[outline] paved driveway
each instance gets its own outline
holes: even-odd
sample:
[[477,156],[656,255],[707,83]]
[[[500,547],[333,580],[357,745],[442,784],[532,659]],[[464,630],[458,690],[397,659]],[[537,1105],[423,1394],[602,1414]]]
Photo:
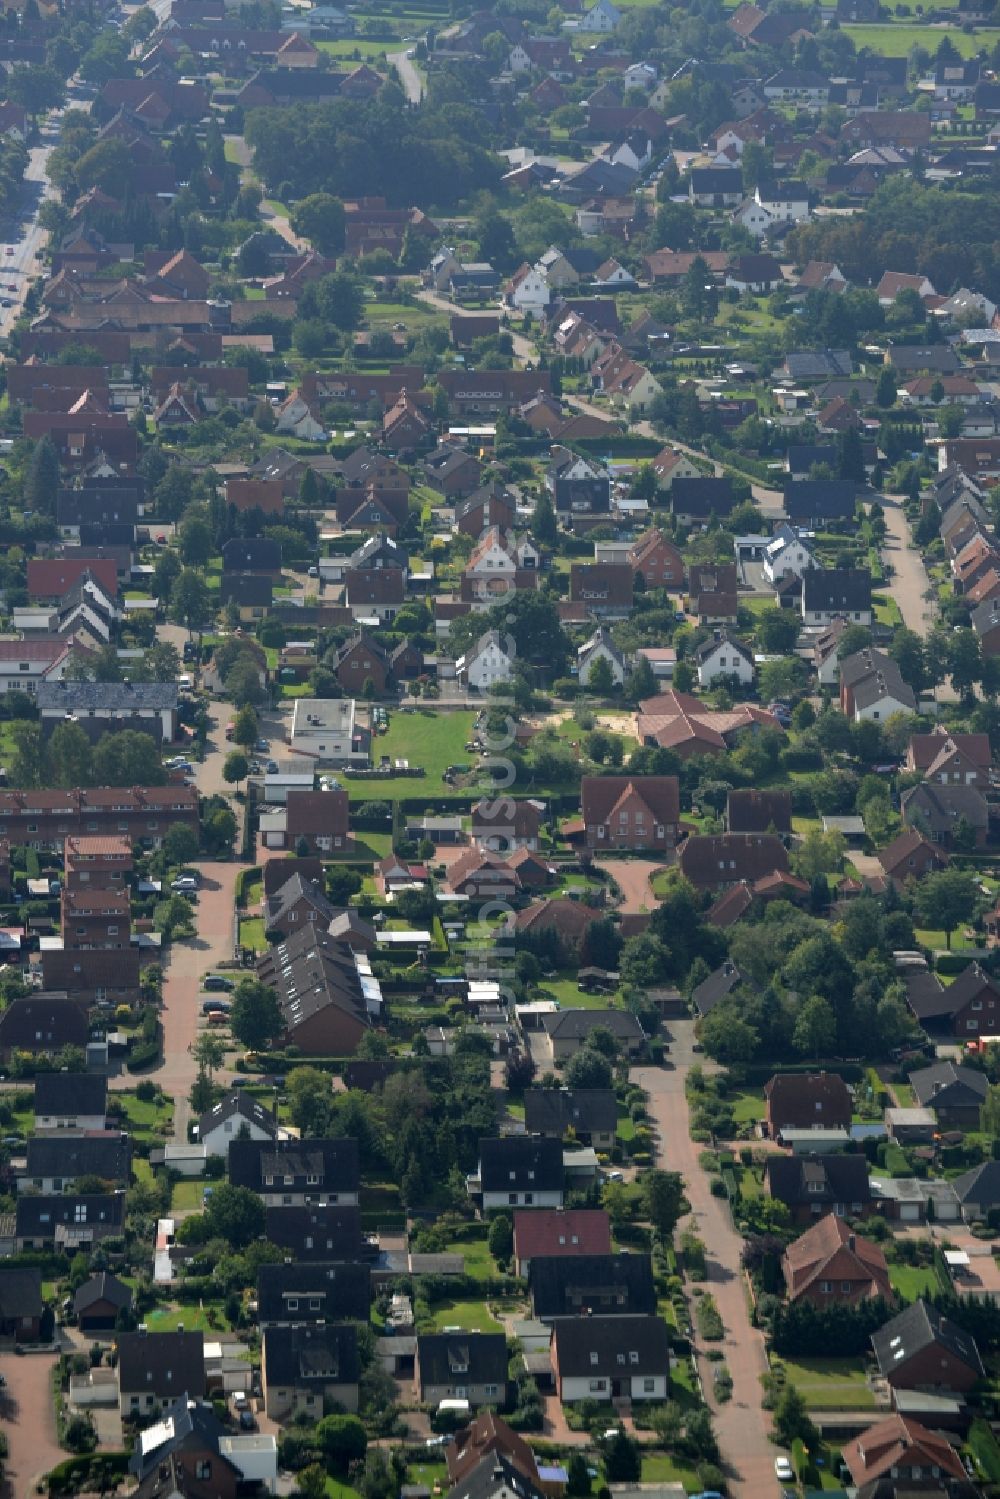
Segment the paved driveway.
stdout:
[[615,879],[621,889],[623,897],[622,904],[616,909],[625,914],[644,914],[655,908],[656,900],[650,885],[651,876],[666,866],[670,859],[666,857],[658,860],[628,859],[600,859],[594,861],[596,866]]
[[712,1196],[708,1177],[699,1164],[700,1147],[691,1142],[689,1114],[684,1088],[685,1078],[696,1057],[692,1054],[693,1021],[670,1022],[672,1067],[664,1068],[638,1067],[631,1074],[649,1095],[649,1109],[657,1130],[659,1165],[682,1174],[691,1211],[690,1225],[707,1247],[708,1287],[715,1299],[726,1330],[723,1352],[734,1382],[731,1402],[718,1406],[712,1395],[712,1365],[699,1348],[699,1368],[730,1482],[730,1492],[753,1499],[776,1492],[773,1463],[776,1450],[769,1441],[770,1417],[762,1410],[760,1377],[766,1368],[763,1334],[750,1326],[740,1265],[742,1239],[733,1226],[725,1203]]
[[35,1491],[35,1480],[70,1455],[57,1444],[51,1384],[55,1356],[38,1354],[18,1356],[12,1353],[5,1353],[0,1356],[0,1371],[6,1379],[6,1387],[0,1394],[0,1427],[7,1436],[9,1451],[4,1480],[0,1481],[0,1499],[25,1499]]

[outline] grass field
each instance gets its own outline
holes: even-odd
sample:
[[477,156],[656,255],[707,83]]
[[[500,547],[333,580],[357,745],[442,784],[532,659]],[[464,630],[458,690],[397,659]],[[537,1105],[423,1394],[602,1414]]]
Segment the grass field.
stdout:
[[576,977],[571,975],[566,975],[554,980],[545,981],[540,987],[540,998],[554,1000],[564,1009],[605,1009],[613,1007],[613,996],[583,993],[579,990]]
[[457,1326],[464,1331],[494,1333],[502,1331],[501,1325],[493,1319],[484,1302],[468,1300],[470,1301],[447,1301],[435,1304],[432,1310],[433,1330],[441,1330],[446,1327]]
[[739,1092],[733,1100],[734,1121],[738,1124],[764,1119],[764,1102],[761,1094],[752,1092]]
[[172,1123],[173,1113],[173,1101],[167,1096],[161,1097],[158,1102],[146,1102],[138,1099],[134,1092],[123,1091],[114,1095],[115,1101],[123,1107],[130,1132],[138,1140],[146,1140],[168,1134]]
[[915,45],[934,52],[942,36],[947,35],[963,59],[975,56],[984,45],[983,37],[966,34],[956,27],[932,28],[916,23],[877,25],[846,25],[842,29],[854,42],[858,50],[865,47],[879,54],[889,56],[906,56]]
[[664,1453],[658,1452],[642,1456],[641,1483],[651,1484],[682,1483],[687,1494],[696,1494],[701,1487],[696,1474],[692,1468],[680,1465],[676,1460]]
[[318,49],[340,59],[361,60],[382,59],[388,50],[398,50],[398,42],[383,40],[379,41],[357,38],[344,38],[334,41],[317,40],[315,44]]
[[[186,1331],[201,1331],[206,1334],[216,1333],[228,1329],[229,1325],[222,1310],[221,1305],[208,1308],[202,1306],[175,1304],[169,1307],[157,1309],[145,1315],[145,1321],[150,1331],[174,1331],[181,1323]],[[209,1321],[209,1309],[215,1311],[215,1316]]]
[[873,1395],[866,1382],[864,1370],[859,1361],[844,1359],[804,1359],[796,1361],[783,1360],[787,1380],[799,1390],[811,1410],[852,1410],[873,1408],[875,1403]]
[[489,1251],[485,1237],[476,1240],[465,1239],[457,1240],[446,1245],[445,1252],[462,1254],[465,1264],[465,1273],[479,1280],[486,1280],[497,1274],[497,1267]]
[[372,750],[373,760],[385,754],[393,760],[406,759],[410,765],[424,767],[424,778],[390,777],[384,780],[346,779],[350,797],[355,800],[379,800],[427,795],[429,801],[463,793],[454,791],[440,779],[448,764],[472,764],[471,756],[463,749],[470,736],[475,716],[470,710],[444,713],[423,709],[410,714],[391,713],[388,733],[373,739]]

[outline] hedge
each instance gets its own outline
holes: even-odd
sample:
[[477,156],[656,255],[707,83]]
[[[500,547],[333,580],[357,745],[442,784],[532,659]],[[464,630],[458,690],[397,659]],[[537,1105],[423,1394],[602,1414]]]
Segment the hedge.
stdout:
[[103,1451],[90,1454],[73,1457],[57,1465],[46,1477],[49,1495],[75,1495],[88,1487],[92,1471],[103,1469],[117,1478],[124,1478],[128,1471],[129,1457],[128,1452]]

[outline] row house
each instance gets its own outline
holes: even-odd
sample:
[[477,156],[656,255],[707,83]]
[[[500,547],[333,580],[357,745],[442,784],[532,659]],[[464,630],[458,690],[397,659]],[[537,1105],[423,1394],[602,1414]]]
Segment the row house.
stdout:
[[181,824],[198,834],[199,799],[195,787],[176,785],[162,787],[0,790],[0,839],[38,849],[62,849],[65,839],[75,835],[124,836],[134,841],[159,846],[170,829]]

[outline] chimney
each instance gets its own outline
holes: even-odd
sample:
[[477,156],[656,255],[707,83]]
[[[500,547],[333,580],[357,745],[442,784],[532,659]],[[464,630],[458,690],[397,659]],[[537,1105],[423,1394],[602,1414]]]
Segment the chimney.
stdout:
[[848,1235],[847,1244],[848,1249],[853,1253],[856,1247],[856,1237],[854,1233]]

